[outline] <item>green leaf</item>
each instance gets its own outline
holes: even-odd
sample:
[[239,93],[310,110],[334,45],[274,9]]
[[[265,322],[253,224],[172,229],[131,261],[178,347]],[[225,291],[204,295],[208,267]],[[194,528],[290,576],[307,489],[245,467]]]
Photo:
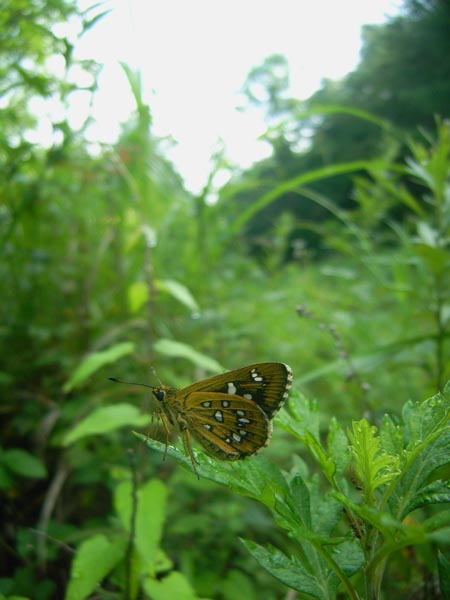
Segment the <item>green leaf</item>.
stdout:
[[287,409],[282,411],[276,416],[275,421],[278,424],[286,431],[304,443],[328,478],[332,478],[336,470],[336,465],[327,454],[321,444],[319,429],[320,429],[320,419],[316,403],[311,402],[304,396],[295,391],[291,392]]
[[215,360],[197,351],[191,346],[187,344],[173,340],[167,339],[159,339],[154,346],[154,350],[161,354],[172,357],[185,358],[195,365],[213,373],[221,373],[226,370]]
[[297,558],[293,557],[289,558],[279,550],[269,545],[266,547],[261,546],[250,540],[242,540],[247,549],[262,567],[277,579],[288,587],[303,593],[308,594],[320,600],[330,597],[330,591],[327,584],[327,577],[323,577],[323,574],[318,568],[316,573],[310,572],[304,568]]
[[186,286],[174,280],[167,279],[163,280],[157,279],[155,282],[155,288],[160,291],[168,293],[171,296],[189,309],[194,312],[200,310],[197,303],[190,291]]
[[178,600],[200,600],[187,579],[183,574],[175,571],[173,571],[165,577],[158,580],[147,577],[143,583],[143,588],[146,593],[153,600],[172,600],[176,598]]
[[[201,478],[205,478],[228,487],[235,492],[258,500],[270,508],[274,508],[276,496],[285,494],[287,488],[287,484],[279,469],[263,456],[250,457],[244,460],[230,463],[216,460],[200,450],[193,450],[196,461],[196,470]],[[193,469],[190,457],[181,450],[171,445],[166,446],[162,443],[136,432],[133,433],[150,448],[175,459],[180,464],[191,472]]]
[[289,488],[283,495],[277,497],[275,506],[276,518],[278,525],[288,530],[291,534],[297,538],[311,539],[316,537],[312,529],[311,516],[311,506],[309,490],[303,478],[297,473],[289,483]]
[[320,417],[316,403],[309,401],[306,397],[295,390],[291,390],[289,397],[287,408],[279,413],[276,418],[276,422],[284,429],[304,443],[306,443],[311,436],[316,440],[320,439],[319,433],[320,427]]
[[330,423],[327,439],[327,449],[329,457],[336,467],[336,474],[339,475],[343,473],[347,467],[351,459],[351,455],[348,446],[348,438],[340,425],[334,417]]
[[393,479],[399,476],[399,457],[395,455],[389,455],[382,449],[380,437],[378,436],[376,427],[370,425],[365,418],[357,422],[353,422],[352,430],[349,431],[349,437],[351,444],[350,449],[354,458],[355,472],[364,489],[367,503],[370,504],[373,500],[374,491],[380,486],[389,482]]
[[440,588],[442,598],[450,598],[450,562],[442,552],[438,551],[437,561],[438,567],[439,578]]
[[109,540],[103,535],[95,535],[81,544],[72,563],[69,582],[65,596],[65,600],[82,600],[91,594],[108,573],[115,567],[124,556],[126,543],[126,539]]
[[400,456],[403,452],[403,433],[401,425],[396,425],[390,415],[385,414],[381,423],[380,430],[381,447],[389,454],[394,455],[396,454]]
[[[449,421],[450,407],[450,388],[448,384],[443,392],[421,403],[408,402],[404,407],[403,414],[405,422],[405,437],[406,449],[404,453],[406,464],[401,478],[389,501],[390,508],[397,518],[403,519],[414,506],[419,505],[424,501],[431,499],[433,495],[428,486],[432,484],[433,471],[450,463],[450,454],[448,450],[450,446],[450,425]],[[438,495],[442,495],[442,489]]]
[[[154,571],[166,513],[166,507],[167,489],[160,480],[150,480],[140,487],[137,493],[137,500],[134,544],[142,561],[144,571]],[[133,507],[133,492],[131,482],[124,482],[117,487],[114,497],[115,508],[125,528],[130,532]]]
[[0,459],[4,466],[8,468],[13,473],[30,478],[39,479],[47,477],[47,469],[42,461],[30,453],[20,448],[6,449],[0,456]]
[[220,589],[222,600],[235,600],[240,598],[247,600],[257,600],[258,597],[255,585],[253,581],[253,576],[252,572],[247,575],[236,568],[227,570],[224,578],[222,579]]
[[150,423],[151,419],[150,415],[141,414],[135,406],[124,403],[120,404],[105,406],[95,409],[85,418],[76,425],[63,439],[63,444],[67,446],[84,437],[94,435],[104,434],[122,427],[134,426],[143,427]]
[[124,342],[115,345],[105,350],[93,353],[89,355],[83,360],[63,387],[63,391],[67,393],[82,383],[96,371],[108,364],[115,362],[123,356],[132,353],[134,350],[134,344],[130,342]]
[[240,213],[231,227],[231,234],[234,235],[238,233],[247,222],[250,219],[259,211],[286,193],[300,189],[301,187],[316,181],[342,174],[353,173],[363,170],[368,170],[376,164],[374,161],[361,161],[363,160],[345,163],[337,163],[305,172],[290,179],[274,186],[267,192]]
[[434,504],[450,503],[450,482],[448,481],[437,480],[422,488],[419,493],[415,494],[409,501],[402,514],[406,515],[419,508]]
[[130,312],[134,314],[138,312],[141,307],[148,301],[149,297],[149,292],[148,287],[146,283],[141,281],[137,281],[132,284],[128,289],[128,301]]
[[9,469],[5,468],[1,463],[0,466],[0,490],[5,490],[14,486],[14,480],[11,476]]
[[423,402],[407,402],[404,406],[402,414],[403,420],[405,424],[405,438],[408,448],[412,448],[416,447],[418,443],[425,441],[429,436],[438,430],[443,428],[450,423],[450,383],[448,383],[443,392],[439,393]]

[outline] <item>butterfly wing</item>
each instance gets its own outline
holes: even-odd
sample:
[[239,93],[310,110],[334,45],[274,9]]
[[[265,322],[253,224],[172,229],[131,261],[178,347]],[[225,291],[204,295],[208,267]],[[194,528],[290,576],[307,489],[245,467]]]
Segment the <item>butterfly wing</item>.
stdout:
[[270,420],[279,409],[280,409],[287,397],[292,383],[292,369],[287,365],[282,363],[269,362],[254,364],[219,375],[205,379],[185,388],[181,391],[184,397],[194,392],[212,392],[238,396],[256,403]]
[[216,392],[191,392],[185,399],[183,413],[183,417],[191,434],[200,442],[211,455],[223,460],[237,460],[254,454],[269,442],[272,430],[271,422],[260,407],[252,400],[226,393]]

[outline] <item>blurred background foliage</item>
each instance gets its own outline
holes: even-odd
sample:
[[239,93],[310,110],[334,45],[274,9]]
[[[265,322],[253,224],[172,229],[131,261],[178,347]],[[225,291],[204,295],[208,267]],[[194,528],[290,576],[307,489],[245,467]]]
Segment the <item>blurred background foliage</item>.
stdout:
[[[151,400],[141,388],[119,387],[105,381],[109,375],[150,383],[152,365],[162,381],[178,388],[219,370],[270,359],[292,365],[295,385],[317,399],[324,419],[336,415],[344,425],[366,414],[377,420],[387,409],[394,415],[406,399],[420,400],[435,393],[449,377],[450,127],[450,9],[447,1],[406,1],[401,14],[384,25],[365,27],[361,65],[341,81],[324,81],[321,89],[305,102],[287,96],[289,72],[284,56],[272,56],[250,73],[243,87],[250,106],[262,105],[266,112],[272,156],[237,174],[215,195],[212,185],[214,174],[225,166],[220,152],[206,189],[196,197],[187,192],[152,131],[151,109],[143,102],[140,75],[123,65],[136,105],[116,144],[93,153],[83,134],[88,122],[75,131],[64,118],[52,123],[59,142],[48,148],[30,140],[35,119],[33,101],[55,96],[64,106],[80,87],[70,76],[74,69],[83,69],[89,82],[82,90],[95,95],[99,64],[75,61],[71,42],[54,34],[55,24],[75,18],[81,35],[104,15],[101,4],[82,14],[71,0],[4,0],[0,14],[0,165],[1,304],[0,337],[1,434],[0,471],[2,533],[0,594],[45,599],[64,597],[74,548],[95,533],[118,536],[121,555],[126,538],[115,503],[118,487],[131,479],[160,481],[164,489],[147,509],[157,513],[152,585],[122,591],[120,569],[97,591],[98,597],[175,597],[160,586],[169,581],[188,598],[285,598],[287,589],[259,569],[238,540],[238,535],[290,549],[262,507],[179,470],[169,458],[164,462],[132,437],[130,429],[148,430]],[[76,425],[99,408],[116,408],[87,434],[76,439],[69,435]],[[294,448],[277,430],[267,455],[288,466]],[[63,58],[64,72],[56,77],[50,67],[53,57]],[[162,435],[154,424],[151,435]]]

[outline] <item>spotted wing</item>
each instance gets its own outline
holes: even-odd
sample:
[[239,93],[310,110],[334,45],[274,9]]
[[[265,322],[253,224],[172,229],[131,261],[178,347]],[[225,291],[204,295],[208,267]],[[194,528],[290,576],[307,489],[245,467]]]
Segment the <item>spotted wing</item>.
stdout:
[[287,397],[292,384],[292,370],[287,364],[273,362],[254,364],[202,380],[181,390],[183,397],[195,392],[212,392],[238,396],[255,402],[270,420],[279,409],[280,409]]
[[223,460],[237,460],[254,454],[269,442],[272,430],[271,423],[263,411],[254,401],[239,396],[226,393],[194,392],[186,396],[183,414],[189,431],[205,448],[212,455]]

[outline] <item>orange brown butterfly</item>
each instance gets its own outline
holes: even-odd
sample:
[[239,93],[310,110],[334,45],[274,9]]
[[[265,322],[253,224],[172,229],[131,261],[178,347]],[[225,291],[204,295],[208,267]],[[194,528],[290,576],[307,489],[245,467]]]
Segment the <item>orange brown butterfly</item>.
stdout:
[[[266,362],[254,364],[201,380],[191,385],[178,390],[164,385],[154,386],[141,385],[150,387],[161,408],[160,415],[167,436],[172,428],[181,434],[184,446],[189,455],[195,472],[196,461],[192,449],[192,438],[199,442],[209,454],[219,459],[232,461],[244,458],[255,454],[269,443],[272,431],[272,419],[285,402],[292,384],[292,370],[287,364],[273,362]],[[122,382],[114,378],[109,378],[114,381]]]

